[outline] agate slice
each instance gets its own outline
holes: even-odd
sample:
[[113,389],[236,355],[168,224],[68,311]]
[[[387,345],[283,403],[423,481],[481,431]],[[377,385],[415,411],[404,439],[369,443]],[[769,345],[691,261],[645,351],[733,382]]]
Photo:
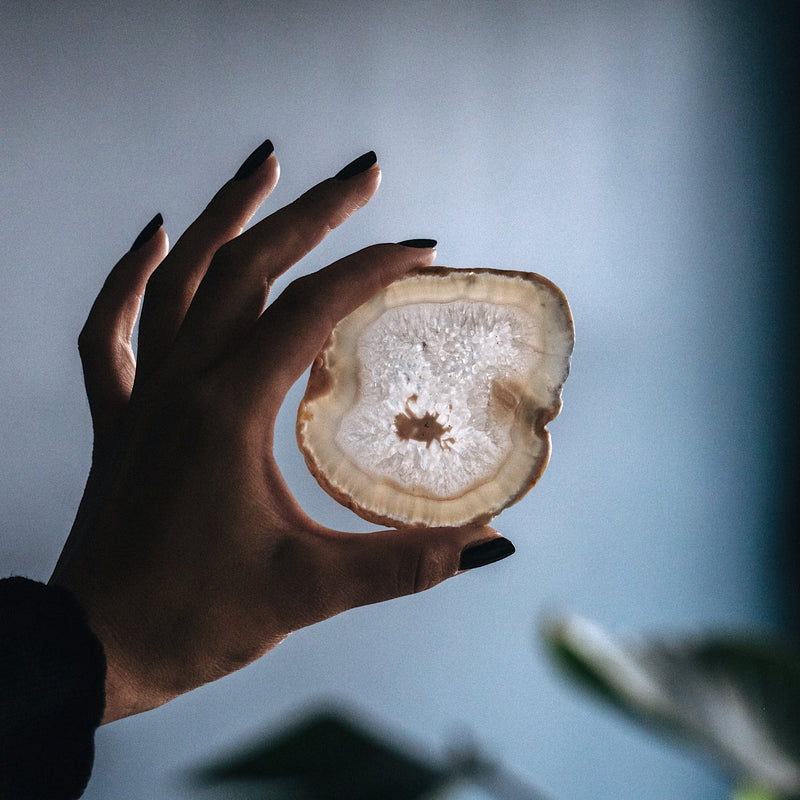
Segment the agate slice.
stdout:
[[327,493],[369,521],[388,526],[454,526],[468,523],[483,524],[520,499],[536,482],[548,463],[551,446],[547,425],[561,410],[561,391],[568,374],[575,333],[569,306],[561,290],[543,276],[531,273],[478,269],[424,268],[396,281],[340,322],[314,362],[297,421],[297,438],[309,469]]

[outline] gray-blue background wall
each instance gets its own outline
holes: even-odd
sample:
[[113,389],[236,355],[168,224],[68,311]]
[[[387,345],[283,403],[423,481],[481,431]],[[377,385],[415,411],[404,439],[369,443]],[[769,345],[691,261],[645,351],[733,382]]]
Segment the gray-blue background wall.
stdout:
[[[88,799],[211,797],[182,783],[183,770],[322,701],[337,701],[436,751],[465,731],[515,771],[559,800],[727,796],[721,776],[587,700],[556,676],[536,636],[541,615],[561,609],[577,610],[620,632],[680,634],[710,629],[779,629],[789,624],[779,563],[783,429],[775,420],[781,406],[781,250],[778,142],[770,35],[781,27],[756,7],[674,0],[659,2],[167,2],[0,2],[0,207],[0,394],[3,414],[0,429],[0,570],[46,580],[69,528],[87,472],[92,438],[74,339],[106,272],[153,214],[161,210],[173,241],[254,146],[269,135],[282,165],[282,179],[264,212],[284,204],[367,149],[377,150],[384,176],[378,196],[294,270],[300,275],[374,241],[435,236],[441,265],[538,270],[564,288],[574,311],[578,339],[561,415],[552,425],[554,458],[536,490],[497,519],[497,527],[517,544],[517,555],[501,564],[459,577],[423,595],[351,612],[296,634],[257,664],[150,713],[101,728]],[[335,527],[371,530],[316,487],[294,445],[293,417],[303,389],[291,391],[278,425],[277,452],[289,483],[311,515]]]

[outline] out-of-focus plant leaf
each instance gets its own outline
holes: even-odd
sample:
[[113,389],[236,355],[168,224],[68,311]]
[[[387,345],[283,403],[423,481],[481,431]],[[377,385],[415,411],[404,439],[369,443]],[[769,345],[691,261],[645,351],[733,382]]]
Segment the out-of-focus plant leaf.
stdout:
[[243,781],[253,787],[252,797],[299,800],[414,800],[432,796],[456,777],[450,768],[436,765],[408,752],[337,712],[325,711],[304,719],[276,738],[270,737],[250,747],[247,751],[203,772],[200,779],[208,783]]
[[521,780],[499,763],[485,755],[473,744],[452,751],[450,757],[454,775],[460,776],[464,780],[479,786],[492,796],[506,800],[547,800],[547,796],[538,789]]
[[732,800],[779,800],[778,796],[773,793],[758,787],[754,787],[749,785],[745,785],[737,788],[732,795]]
[[640,722],[670,731],[710,750],[730,766],[737,778],[753,788],[747,798],[800,798],[800,648],[781,643],[718,635],[673,642],[623,642],[582,617],[568,616],[547,625],[544,635],[559,663],[573,677]]
[[250,746],[247,750],[199,773],[200,780],[207,784],[237,782],[237,796],[263,800],[424,800],[432,799],[454,784],[467,782],[480,785],[494,796],[506,800],[546,800],[543,794],[521,781],[496,762],[485,757],[476,746],[461,747],[439,762],[420,757],[397,745],[395,735],[379,734],[342,712],[326,710],[308,716],[278,736],[268,737]]

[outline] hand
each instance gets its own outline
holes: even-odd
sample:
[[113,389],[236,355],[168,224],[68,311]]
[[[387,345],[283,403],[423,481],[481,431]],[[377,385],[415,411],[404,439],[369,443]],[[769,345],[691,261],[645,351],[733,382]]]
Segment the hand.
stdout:
[[[88,611],[91,626],[104,646],[108,665],[105,722],[146,710],[252,662],[297,629],[351,608],[426,589],[467,567],[478,566],[513,552],[513,547],[489,528],[413,529],[354,534],[327,529],[306,516],[283,481],[272,453],[274,421],[286,392],[316,356],[336,322],[406,271],[432,263],[433,248],[385,244],[368,247],[292,284],[264,311],[269,285],[372,197],[380,182],[380,170],[371,152],[243,233],[244,226],[277,183],[280,166],[266,141],[224,186],[168,254],[167,238],[158,217],[112,270],[78,338],[95,437],[90,477],[72,530],[50,582],[71,589]],[[137,361],[130,340],[143,295]]]

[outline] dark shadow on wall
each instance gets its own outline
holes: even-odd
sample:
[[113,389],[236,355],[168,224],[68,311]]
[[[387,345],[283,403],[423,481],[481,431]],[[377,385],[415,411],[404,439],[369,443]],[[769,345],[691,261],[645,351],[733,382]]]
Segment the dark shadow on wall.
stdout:
[[793,2],[750,6],[747,13],[759,33],[763,61],[765,106],[774,136],[769,153],[775,192],[776,250],[773,262],[776,309],[778,321],[774,364],[777,376],[772,386],[775,403],[765,397],[765,413],[775,408],[778,445],[776,473],[783,506],[777,510],[777,523],[781,534],[778,555],[777,573],[786,602],[786,620],[788,628],[796,637],[800,636],[800,312],[800,268],[800,204],[798,196],[800,185],[800,47],[800,4]]
[[728,3],[712,0],[698,4],[708,20],[725,21],[731,69],[737,72],[734,102],[744,124],[751,126],[759,140],[750,143],[752,161],[747,167],[758,174],[764,206],[763,257],[751,265],[751,269],[765,271],[760,276],[768,297],[759,298],[767,312],[762,331],[765,381],[757,413],[765,416],[772,462],[769,475],[763,477],[770,481],[770,501],[774,507],[765,510],[766,528],[762,534],[762,546],[773,560],[768,576],[772,585],[766,588],[780,604],[779,621],[788,634],[800,639],[800,359],[797,354],[800,349],[800,204],[797,197],[800,184],[800,130],[798,122],[800,103],[800,4],[796,0]]

